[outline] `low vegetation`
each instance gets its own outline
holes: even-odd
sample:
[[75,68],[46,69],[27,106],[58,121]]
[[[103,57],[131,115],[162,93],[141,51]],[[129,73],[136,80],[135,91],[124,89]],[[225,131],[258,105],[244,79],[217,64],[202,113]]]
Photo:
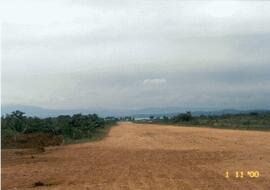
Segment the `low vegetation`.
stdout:
[[2,116],[1,121],[1,136],[2,148],[22,148],[41,147],[53,145],[58,145],[64,143],[71,143],[79,141],[96,140],[101,138],[107,134],[109,127],[116,123],[116,119],[113,118],[105,119],[99,117],[95,114],[81,115],[83,114],[76,114],[72,116],[66,115],[61,115],[57,117],[40,118],[36,117],[30,117],[26,116],[23,112],[19,111],[15,111],[10,114],[5,115],[7,116]]
[[246,114],[231,114],[211,116],[202,115],[200,116],[194,116],[189,112],[181,114],[169,117],[167,116],[160,117],[156,117],[150,116],[149,120],[147,121],[140,121],[143,122],[160,123],[164,124],[168,124],[198,126],[204,126],[218,128],[240,129],[249,130],[270,130],[270,112],[259,112],[261,113],[254,112]]

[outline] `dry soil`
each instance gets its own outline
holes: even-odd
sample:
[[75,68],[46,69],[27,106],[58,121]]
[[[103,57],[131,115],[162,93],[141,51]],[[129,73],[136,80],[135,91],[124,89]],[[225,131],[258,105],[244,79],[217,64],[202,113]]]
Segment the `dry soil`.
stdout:
[[[181,127],[146,124],[136,124],[124,122],[112,128],[106,138],[100,141],[46,148],[45,152],[37,152],[33,150],[2,150],[2,189],[55,189],[72,190],[77,189],[110,190],[152,189],[157,190],[161,189],[172,190],[243,190],[251,190],[270,189],[270,132],[264,132],[229,130],[194,127]],[[251,178],[247,173],[253,175],[252,171],[258,171],[261,176]],[[230,178],[225,177],[227,170]],[[235,177],[238,170],[240,177]],[[244,173],[242,178],[240,172]]]

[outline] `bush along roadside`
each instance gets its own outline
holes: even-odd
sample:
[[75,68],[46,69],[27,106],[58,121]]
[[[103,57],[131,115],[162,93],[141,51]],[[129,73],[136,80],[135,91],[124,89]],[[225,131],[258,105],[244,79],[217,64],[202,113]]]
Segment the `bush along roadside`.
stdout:
[[103,138],[108,132],[110,127],[116,124],[117,119],[113,118],[105,119],[100,117],[96,114],[89,114],[85,115],[81,114],[75,114],[71,116],[67,115],[61,115],[57,117],[40,118],[36,117],[30,117],[26,116],[23,112],[17,110],[11,113],[1,117],[1,138],[2,148],[36,148],[55,145],[59,145],[65,143],[70,143],[86,141],[91,140],[98,140]]

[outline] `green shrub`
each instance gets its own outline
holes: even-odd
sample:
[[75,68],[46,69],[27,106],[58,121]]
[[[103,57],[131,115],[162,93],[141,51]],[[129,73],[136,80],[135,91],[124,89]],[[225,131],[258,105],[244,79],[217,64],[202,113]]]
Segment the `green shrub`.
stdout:
[[[94,134],[97,129],[102,128],[106,126],[115,124],[116,120],[105,120],[101,118],[96,114],[90,114],[86,115],[78,114],[74,114],[73,116],[63,115],[56,117],[41,118],[35,117],[29,117],[25,116],[23,112],[17,110],[1,118],[1,123],[2,131],[1,135],[2,139],[2,144],[17,144],[16,140],[19,134],[21,136],[27,134],[49,134],[49,136],[61,136],[65,138],[63,139],[75,140],[89,138]],[[14,141],[16,143],[10,143]]]

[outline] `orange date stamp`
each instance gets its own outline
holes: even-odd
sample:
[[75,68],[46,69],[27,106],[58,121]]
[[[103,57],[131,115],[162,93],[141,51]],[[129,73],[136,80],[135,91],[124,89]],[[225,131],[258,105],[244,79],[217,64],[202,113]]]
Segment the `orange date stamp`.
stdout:
[[228,169],[225,173],[225,178],[248,178],[246,177],[251,178],[259,178],[260,176],[260,172],[256,170],[246,171],[228,171]]

